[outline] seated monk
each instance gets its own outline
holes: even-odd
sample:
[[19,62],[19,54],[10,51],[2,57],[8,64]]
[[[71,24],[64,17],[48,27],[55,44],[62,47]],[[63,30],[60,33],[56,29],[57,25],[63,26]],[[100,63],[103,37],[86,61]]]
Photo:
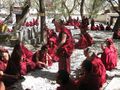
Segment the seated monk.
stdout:
[[[84,54],[86,58],[85,62],[87,60],[91,61],[92,65],[92,73],[96,74],[99,78],[99,79],[100,84],[101,88],[106,81],[106,71],[105,67],[102,62],[100,58],[96,55],[94,51],[93,51],[89,48],[88,48],[84,50]],[[84,61],[83,62],[84,64]]]
[[68,72],[64,70],[60,70],[60,72],[59,70],[57,74],[57,78],[56,82],[61,86],[57,87],[57,89],[55,90],[77,90],[77,86],[76,86],[74,81],[71,79],[70,80],[69,73]]
[[87,46],[91,46],[94,42],[92,37],[88,34],[84,28],[81,28],[81,32],[79,41],[75,44],[75,48],[79,49],[83,49],[89,47]]
[[[8,64],[8,62],[10,58],[10,56],[8,50],[7,50],[4,48],[0,48],[0,90],[6,90],[7,86],[10,81],[11,84],[12,82],[12,81],[18,78],[18,77],[6,74],[5,72]],[[9,78],[9,82],[4,82],[6,81],[6,78],[8,80]],[[5,84],[5,85],[4,86],[4,84]]]
[[1,66],[0,64],[0,70],[5,71],[10,57],[8,50],[4,48],[0,48],[1,57],[0,55],[1,59],[0,57],[0,62]]
[[33,61],[32,60],[32,54],[33,56],[32,52],[27,49],[23,44],[23,43],[18,40],[16,43],[16,45],[14,47],[13,51],[11,55],[11,57],[8,63],[8,68],[6,72],[9,74],[14,75],[23,75],[27,74],[27,73],[35,68],[35,65]]
[[9,54],[7,50],[3,48],[0,48],[0,90],[5,90],[5,86],[3,80],[2,81],[4,73],[4,72],[6,69],[9,58]]
[[47,43],[48,48],[48,52],[51,57],[52,57],[52,61],[55,62],[59,60],[58,56],[56,54],[57,47],[56,43],[56,39],[54,38],[50,38],[48,41],[48,45]]
[[120,39],[120,28],[119,28],[114,32],[113,37],[115,39]]
[[106,46],[103,46],[103,44],[101,44],[101,49],[102,47],[103,52],[101,56],[101,59],[106,69],[107,70],[111,70],[117,66],[117,62],[118,56],[117,50],[114,45],[112,39],[109,38],[105,40]]
[[99,78],[96,74],[92,72],[92,62],[88,60],[85,60],[82,64],[82,68],[81,66],[83,73],[79,78],[80,79],[76,80],[76,83],[78,87],[78,90],[100,90],[100,85]]
[[39,69],[46,68],[52,65],[52,58],[48,53],[48,49],[47,45],[43,45],[41,48],[41,50],[36,51],[33,56],[33,60],[32,58],[33,62],[35,62],[36,66],[36,68],[41,68]]

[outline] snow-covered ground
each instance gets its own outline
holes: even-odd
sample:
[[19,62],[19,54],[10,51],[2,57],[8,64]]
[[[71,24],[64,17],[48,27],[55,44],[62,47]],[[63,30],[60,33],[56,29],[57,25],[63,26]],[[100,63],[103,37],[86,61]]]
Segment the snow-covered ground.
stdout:
[[[35,70],[31,72],[26,75],[25,75],[23,80],[19,80],[16,84],[12,86],[11,90],[24,90],[28,88],[28,89],[33,90],[55,90],[58,85],[57,83],[56,85],[56,74],[58,70],[58,64],[57,62],[52,65],[52,66],[47,69],[39,70]],[[81,63],[85,58],[83,54],[83,50],[75,49],[73,52],[72,56],[71,57],[71,77],[74,78],[76,77],[76,73],[75,73],[78,68],[80,68],[80,65]],[[97,52],[101,51],[100,47],[100,43],[103,43],[104,40],[109,37],[112,37],[113,32],[109,32],[97,31],[99,32],[93,31],[89,31],[90,35],[92,35],[93,38],[94,36],[95,44],[92,46],[96,51]],[[120,67],[120,63],[118,63],[118,67],[116,67],[116,70],[110,71],[112,72],[107,71],[108,76],[111,77],[109,76],[119,75],[120,73],[120,71],[118,70]],[[120,40],[114,40],[115,43],[117,47],[119,49],[119,59],[120,57],[120,49],[118,47],[119,45],[120,47]],[[74,35],[75,34],[79,34],[79,30],[72,30],[72,34]],[[112,79],[108,79],[106,84],[105,87],[107,87],[107,86]],[[11,53],[12,48],[8,47],[5,48],[8,48]],[[118,90],[120,89],[116,89],[114,90]],[[113,90],[112,88],[111,90]]]

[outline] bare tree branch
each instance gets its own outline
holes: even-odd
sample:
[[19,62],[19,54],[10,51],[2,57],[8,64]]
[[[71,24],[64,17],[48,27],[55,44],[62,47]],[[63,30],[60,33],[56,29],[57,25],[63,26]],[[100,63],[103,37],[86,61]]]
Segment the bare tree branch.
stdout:
[[39,2],[35,0],[34,0],[37,5],[39,6]]
[[[115,11],[119,14],[120,14],[120,11],[116,9],[116,8],[112,2],[111,0],[107,0],[112,6]],[[120,1],[120,0],[119,0],[119,1]]]
[[78,0],[74,0],[74,3],[72,9],[71,8],[70,12],[71,14],[76,6],[76,1]]

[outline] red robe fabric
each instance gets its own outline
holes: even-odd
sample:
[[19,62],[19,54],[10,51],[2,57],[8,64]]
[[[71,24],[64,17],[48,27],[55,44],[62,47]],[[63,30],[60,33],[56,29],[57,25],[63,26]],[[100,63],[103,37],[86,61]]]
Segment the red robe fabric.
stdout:
[[86,32],[84,32],[84,33],[80,35],[80,37],[79,41],[75,44],[75,48],[79,49],[83,49],[89,47],[87,46],[91,46],[94,42],[92,37]]
[[[7,64],[9,60],[8,61],[4,60],[1,59],[0,62],[0,71],[4,71],[3,72],[6,70],[7,66]],[[0,48],[0,52],[1,54],[5,52],[9,54],[8,50],[4,48]]]
[[89,33],[88,35],[87,31],[85,34],[84,32],[84,36],[85,36],[88,43],[88,46],[90,46],[94,43],[93,39],[90,35]]
[[91,60],[92,62],[92,72],[96,74],[99,78],[99,81],[102,88],[103,85],[106,81],[106,70],[104,65],[101,60],[101,59],[96,56]]
[[79,49],[83,49],[88,47],[88,44],[86,39],[84,35],[82,34],[81,33],[79,41],[75,44],[75,48]]
[[35,62],[37,68],[45,68],[46,66],[37,62],[36,57],[38,58],[40,62],[46,63],[47,60],[46,60],[48,57],[48,66],[51,66],[52,64],[52,62],[51,58],[50,58],[46,55],[48,54],[43,52],[39,50],[38,51],[34,53],[33,58],[34,63]]
[[77,86],[76,86],[74,81],[70,80],[69,83],[68,83],[65,85],[60,85],[59,88],[58,86],[56,90],[77,90]]
[[118,31],[117,32],[118,40],[120,37],[120,30]]
[[95,75],[97,74],[89,73],[88,74],[82,75],[76,83],[78,87],[78,90],[100,90],[100,85],[98,76]]
[[81,26],[86,30],[88,30],[89,21],[87,17],[83,17],[82,20],[82,25]]
[[0,71],[4,71],[3,72],[5,71],[7,66],[5,65],[6,63],[1,60],[0,61]]
[[12,51],[11,57],[8,63],[8,66],[6,71],[8,74],[17,75],[15,74],[25,75],[30,71],[34,69],[35,67],[34,61],[33,63],[32,60],[32,55],[33,55],[31,51],[30,51],[21,43],[19,44],[17,44],[14,48],[13,53]]
[[25,25],[27,27],[31,26],[30,25],[29,22],[26,22]]
[[108,31],[112,30],[112,29],[108,24],[106,27],[107,32]]
[[[22,57],[24,60],[25,61],[20,63],[21,65],[21,70],[26,68],[27,72],[35,69],[35,64],[32,60],[32,55],[33,55],[32,51],[28,50],[22,43],[21,45],[22,53]],[[22,72],[25,70],[21,71]],[[27,70],[28,69],[30,70]]]
[[61,31],[60,33],[57,42],[58,40],[58,46],[60,41],[61,42],[62,37],[62,33],[65,33],[67,36],[66,42],[57,50],[57,54],[60,60],[59,61],[59,70],[68,70],[66,71],[70,72],[70,57],[73,51],[74,47],[74,45],[72,35],[70,31],[71,30],[66,29],[68,28],[63,27],[62,26]]
[[111,46],[105,48],[103,51],[102,56],[101,54],[101,59],[106,69],[107,70],[111,70],[116,67],[117,63],[117,51],[116,51],[114,47],[113,49],[113,45],[109,45]]
[[[49,55],[53,58],[51,59],[55,62],[60,60],[59,59],[57,55],[56,54],[57,47],[56,43],[56,39],[54,38],[50,38],[47,45],[48,45],[48,51]],[[51,41],[53,44],[51,46]]]

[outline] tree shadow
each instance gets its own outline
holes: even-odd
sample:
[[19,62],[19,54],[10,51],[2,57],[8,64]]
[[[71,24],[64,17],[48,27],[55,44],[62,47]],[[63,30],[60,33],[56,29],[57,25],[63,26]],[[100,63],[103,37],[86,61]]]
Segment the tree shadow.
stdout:
[[6,88],[6,90],[24,90],[21,83],[26,79],[21,79],[17,81],[13,84]]

